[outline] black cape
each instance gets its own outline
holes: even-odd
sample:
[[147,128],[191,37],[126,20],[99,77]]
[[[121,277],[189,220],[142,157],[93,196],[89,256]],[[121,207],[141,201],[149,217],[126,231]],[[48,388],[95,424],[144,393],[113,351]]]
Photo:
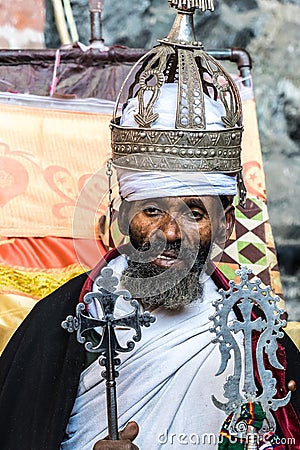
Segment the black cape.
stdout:
[[[84,346],[76,342],[76,333],[70,334],[61,327],[61,322],[69,315],[74,315],[80,292],[88,276],[84,274],[70,281],[44,299],[38,302],[31,312],[19,327],[6,347],[0,360],[0,450],[59,450],[72,409],[76,397],[80,374],[85,366],[85,353]],[[281,341],[285,347],[288,361],[293,361],[288,365],[287,380],[294,379],[298,384],[299,388],[293,395],[293,405],[299,415],[300,371],[300,363],[299,352],[287,336]],[[293,449],[299,448],[295,445]]]
[[84,346],[77,343],[75,333],[70,334],[59,325],[69,315],[74,315],[80,291],[88,275],[84,274],[70,281],[44,299],[38,302],[30,313],[21,324],[6,347],[0,359],[0,449],[5,450],[55,450],[60,448],[76,395],[80,374],[84,367],[85,359],[85,353]]

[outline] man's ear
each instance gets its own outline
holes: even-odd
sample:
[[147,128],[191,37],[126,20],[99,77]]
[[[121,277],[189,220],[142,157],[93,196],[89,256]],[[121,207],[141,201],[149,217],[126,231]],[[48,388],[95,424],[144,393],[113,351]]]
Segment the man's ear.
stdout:
[[224,209],[222,207],[222,219],[219,221],[217,231],[215,235],[215,239],[214,240],[216,244],[222,247],[225,243],[230,237],[232,233],[235,221],[235,210],[234,206],[231,204]]
[[233,231],[234,226],[235,222],[235,207],[231,203],[230,206],[229,204],[225,210],[224,209],[226,224],[226,241],[229,239]]
[[120,230],[123,235],[127,236],[129,235],[129,231],[130,217],[129,218],[131,206],[129,202],[127,202],[124,200],[122,200],[119,210],[118,215],[118,225]]

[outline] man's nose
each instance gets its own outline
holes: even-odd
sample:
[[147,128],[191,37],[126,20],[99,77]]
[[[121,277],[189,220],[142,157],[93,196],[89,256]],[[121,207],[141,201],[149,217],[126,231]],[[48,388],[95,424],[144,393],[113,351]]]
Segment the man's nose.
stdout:
[[167,241],[172,241],[179,240],[181,239],[181,235],[180,226],[177,219],[168,214],[166,214],[162,220],[160,226],[159,225],[160,230],[164,233],[165,236]]

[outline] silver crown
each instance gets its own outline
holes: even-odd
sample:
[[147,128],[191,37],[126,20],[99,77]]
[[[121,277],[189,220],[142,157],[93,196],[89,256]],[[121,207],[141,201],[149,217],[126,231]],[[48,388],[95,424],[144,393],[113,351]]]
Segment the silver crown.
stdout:
[[[177,8],[177,15],[169,35],[139,60],[131,70],[121,88],[111,126],[112,134],[112,149],[114,164],[117,166],[143,170],[182,171],[220,172],[238,176],[238,184],[240,204],[245,203],[246,191],[242,177],[241,157],[242,123],[242,110],[240,96],[235,82],[217,61],[205,51],[202,43],[196,40],[194,31],[193,16],[196,9],[204,10],[209,9],[213,10],[213,2],[209,0],[175,0],[169,2],[170,6]],[[152,128],[159,117],[159,113],[155,111],[155,105],[161,93],[162,86],[169,83],[177,84],[177,102],[175,128],[169,129]],[[122,98],[125,107],[128,100],[136,97],[138,104],[138,110],[134,117],[136,127],[120,126],[120,117],[115,116]],[[223,127],[207,129],[205,97],[220,104],[224,113],[220,118]]]

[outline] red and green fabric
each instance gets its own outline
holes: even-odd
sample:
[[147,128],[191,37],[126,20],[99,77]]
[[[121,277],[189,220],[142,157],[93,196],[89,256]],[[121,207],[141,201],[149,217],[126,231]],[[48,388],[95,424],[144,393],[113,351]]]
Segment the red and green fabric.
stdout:
[[[253,426],[258,432],[261,428],[266,415],[262,408],[260,403],[250,403],[243,404],[241,408],[241,412],[239,417],[237,423],[244,422],[248,426]],[[233,414],[230,414],[224,422],[221,430],[219,439],[218,450],[244,450],[246,439],[241,439],[234,435],[230,435],[229,429],[232,420]],[[265,449],[269,449],[284,450],[284,445],[280,444],[279,438],[274,433],[270,433],[267,435],[263,435],[260,444],[271,444],[266,447],[264,446]]]

